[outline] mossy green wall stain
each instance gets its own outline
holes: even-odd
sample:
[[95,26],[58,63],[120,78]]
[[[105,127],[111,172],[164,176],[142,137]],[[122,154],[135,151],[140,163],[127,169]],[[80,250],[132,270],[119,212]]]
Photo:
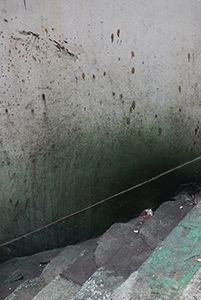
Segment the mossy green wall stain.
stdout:
[[[148,129],[142,128],[142,134],[140,138],[134,124],[132,124],[132,127],[116,132],[105,131],[93,128],[93,131],[84,132],[84,130],[76,127],[68,133],[63,130],[62,134],[44,135],[41,140],[37,140],[29,145],[23,155],[16,160],[11,160],[9,165],[3,167],[4,180],[7,180],[10,184],[0,199],[4,199],[3,216],[3,229],[6,233],[5,238],[11,238],[33,230],[90,205],[132,186],[164,171],[191,157],[191,154],[185,152],[184,143],[175,153],[175,147],[172,151],[165,147],[167,140],[160,139],[156,132],[151,134]],[[16,228],[15,233],[11,228]],[[3,238],[2,242],[7,241]],[[58,123],[57,127],[61,128]],[[13,218],[9,217],[13,214]]]

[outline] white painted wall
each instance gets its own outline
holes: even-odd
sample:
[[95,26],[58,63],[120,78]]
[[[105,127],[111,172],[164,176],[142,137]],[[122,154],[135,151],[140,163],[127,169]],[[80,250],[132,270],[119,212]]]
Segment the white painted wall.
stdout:
[[35,229],[61,217],[111,195],[145,179],[200,154],[200,118],[201,102],[200,97],[201,77],[201,2],[196,0],[157,0],[153,1],[139,0],[90,0],[83,1],[79,0],[23,0],[2,0],[0,4],[0,132],[1,151],[0,156],[0,174],[1,190],[0,201],[2,237],[3,242]]

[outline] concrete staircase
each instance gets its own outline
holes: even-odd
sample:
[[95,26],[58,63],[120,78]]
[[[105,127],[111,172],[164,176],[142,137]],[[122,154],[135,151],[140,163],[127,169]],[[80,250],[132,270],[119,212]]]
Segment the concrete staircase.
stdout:
[[[163,203],[145,223],[141,224],[139,218],[134,219],[126,223],[117,223],[112,225],[101,237],[84,242],[77,245],[70,245],[59,251],[57,255],[48,262],[39,276],[26,280],[21,284],[8,296],[0,295],[0,299],[13,300],[81,300],[109,299],[113,300],[150,299],[176,299],[199,268],[200,264],[201,248],[201,205],[199,193],[193,198],[186,193],[182,193],[175,200]],[[19,267],[10,274],[8,270],[4,279],[1,283],[5,287],[5,282],[13,273],[20,272]],[[188,291],[179,298],[187,300]],[[4,269],[7,263],[0,265],[0,271]]]

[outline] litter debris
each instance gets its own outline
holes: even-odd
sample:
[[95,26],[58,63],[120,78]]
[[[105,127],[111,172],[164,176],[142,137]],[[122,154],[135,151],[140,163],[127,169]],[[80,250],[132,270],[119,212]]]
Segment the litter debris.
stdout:
[[11,273],[5,281],[7,283],[12,283],[16,281],[21,280],[24,278],[24,274],[20,271],[16,270],[15,272]]
[[198,204],[201,199],[201,186],[195,183],[190,183],[188,184],[184,184],[180,185],[180,186],[177,193],[173,198],[174,200],[178,201],[183,204],[188,205],[194,206],[194,205]]
[[140,224],[144,224],[152,215],[153,217],[153,213],[152,209],[148,209],[150,208],[143,210],[139,217],[140,219]]
[[136,234],[140,231],[138,230],[134,230],[134,234],[135,232]]

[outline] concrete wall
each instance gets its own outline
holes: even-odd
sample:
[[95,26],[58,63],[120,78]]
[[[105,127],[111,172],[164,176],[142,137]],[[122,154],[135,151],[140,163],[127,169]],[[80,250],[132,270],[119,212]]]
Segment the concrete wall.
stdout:
[[[200,155],[201,75],[201,2],[196,0],[157,0],[153,1],[131,0],[85,0],[23,0],[2,0],[0,4],[0,144],[0,182],[1,186],[0,199],[0,243],[4,243],[103,199]],[[90,215],[91,223],[96,223],[96,215]]]

